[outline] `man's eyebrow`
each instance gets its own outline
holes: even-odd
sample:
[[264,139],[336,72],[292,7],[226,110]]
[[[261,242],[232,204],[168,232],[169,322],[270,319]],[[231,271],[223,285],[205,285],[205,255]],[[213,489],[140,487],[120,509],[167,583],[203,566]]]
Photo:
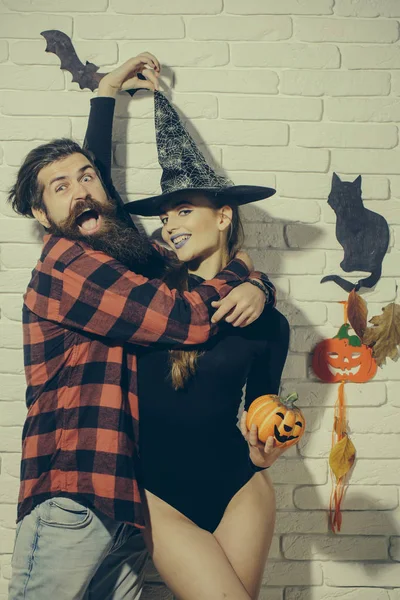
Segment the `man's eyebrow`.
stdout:
[[[54,183],[60,180],[66,179],[67,178],[66,175],[63,175],[56,177],[51,180],[48,185],[50,186]],[[94,169],[93,165],[92,165],[89,163],[80,168],[78,171],[79,174],[81,174],[86,170],[89,168],[90,168]]]

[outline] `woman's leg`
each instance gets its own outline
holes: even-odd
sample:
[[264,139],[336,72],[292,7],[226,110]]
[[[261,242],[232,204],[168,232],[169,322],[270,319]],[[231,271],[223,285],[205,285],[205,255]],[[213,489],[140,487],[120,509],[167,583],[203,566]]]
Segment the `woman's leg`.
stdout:
[[252,600],[257,600],[263,573],[274,531],[276,509],[273,485],[267,473],[259,472],[232,498],[214,535],[244,587]]
[[212,534],[200,528],[171,506],[150,492],[146,491],[150,525],[144,535],[154,562],[161,576],[176,597],[181,600],[251,600],[249,596],[225,555],[218,542]]

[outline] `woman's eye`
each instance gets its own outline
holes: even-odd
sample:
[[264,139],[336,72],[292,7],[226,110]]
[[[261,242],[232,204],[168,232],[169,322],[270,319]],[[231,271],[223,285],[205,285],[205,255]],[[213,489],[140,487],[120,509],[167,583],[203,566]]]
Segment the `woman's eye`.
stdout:
[[183,209],[179,211],[179,216],[185,216],[191,213],[192,211],[189,209]]
[[168,219],[169,218],[165,217],[160,219],[162,224],[162,225],[166,225],[168,220]]

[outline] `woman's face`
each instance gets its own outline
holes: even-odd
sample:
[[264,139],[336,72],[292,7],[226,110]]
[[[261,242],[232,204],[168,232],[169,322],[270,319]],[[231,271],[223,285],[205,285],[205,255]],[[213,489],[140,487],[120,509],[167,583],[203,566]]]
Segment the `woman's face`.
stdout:
[[162,236],[165,242],[176,252],[178,259],[184,262],[190,262],[194,260],[206,258],[215,252],[225,248],[227,235],[232,217],[232,209],[228,206],[216,209],[206,197],[198,195],[194,195],[164,207],[160,217],[162,224]]

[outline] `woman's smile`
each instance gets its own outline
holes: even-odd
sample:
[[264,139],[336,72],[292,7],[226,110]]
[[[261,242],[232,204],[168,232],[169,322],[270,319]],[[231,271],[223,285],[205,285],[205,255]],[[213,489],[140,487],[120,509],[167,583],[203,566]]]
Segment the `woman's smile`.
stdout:
[[192,234],[184,233],[179,233],[181,234],[176,234],[170,237],[170,239],[174,246],[176,250],[177,250],[183,247],[190,238]]

